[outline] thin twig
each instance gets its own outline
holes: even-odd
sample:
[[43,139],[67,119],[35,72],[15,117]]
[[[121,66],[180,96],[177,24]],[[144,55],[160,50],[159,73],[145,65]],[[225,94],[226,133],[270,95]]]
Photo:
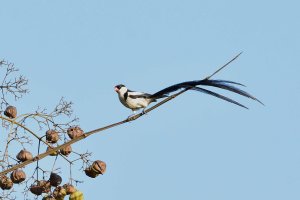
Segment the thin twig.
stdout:
[[[105,126],[88,132],[63,144],[59,146],[53,148],[43,153],[36,156],[32,159],[16,165],[8,169],[1,172],[0,171],[0,176],[4,175],[16,169],[21,168],[36,161],[40,160],[55,152],[57,152],[61,149],[65,148],[65,147],[84,139],[94,134],[126,123],[133,121],[139,118],[145,114],[150,112],[164,104],[180,95],[189,90],[193,88],[191,87],[184,89],[177,93],[168,97],[162,101],[149,108],[144,110],[144,112],[139,113],[124,120]],[[205,79],[209,79],[210,78],[216,74],[222,69],[224,68],[238,57],[241,53],[240,53],[232,59],[216,71],[211,75],[205,78]],[[0,116],[2,119],[3,117]]]
[[209,79],[220,71],[227,66],[232,62],[238,58],[243,52],[241,52],[233,58],[221,67],[209,76],[204,79]]
[[[31,134],[35,137],[42,142],[47,145],[47,146],[52,148],[52,147],[49,143],[45,141],[32,131],[30,129],[14,120],[0,115],[0,119],[1,119],[11,122],[11,123],[16,125],[22,128]],[[71,163],[71,161],[59,152],[58,152],[60,156],[64,158],[67,162]]]
[[108,125],[88,132],[61,145],[53,148],[45,152],[34,157],[33,159],[25,161],[10,168],[1,172],[0,171],[0,176],[8,173],[16,169],[21,168],[36,161],[40,160],[51,154],[60,150],[72,144],[88,137],[92,135],[93,134],[109,129],[123,124],[133,121],[137,119],[143,115],[150,112],[155,109],[174,98],[181,94],[190,89],[191,88],[187,88],[178,93],[175,94],[167,98],[155,105],[146,110],[145,111],[144,113],[140,113],[126,119],[119,122]]

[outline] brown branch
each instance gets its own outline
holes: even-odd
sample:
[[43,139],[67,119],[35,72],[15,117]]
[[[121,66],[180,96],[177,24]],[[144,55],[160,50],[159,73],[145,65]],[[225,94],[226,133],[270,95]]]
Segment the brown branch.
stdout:
[[[1,119],[5,120],[22,128],[31,134],[36,138],[42,142],[47,145],[47,146],[52,148],[52,147],[48,142],[43,140],[36,134],[31,130],[25,126],[14,120],[0,115],[0,119]],[[71,161],[63,155],[60,152],[59,154],[60,156],[64,158],[67,162],[71,163]]]
[[[58,151],[63,148],[86,138],[96,133],[115,127],[135,120],[147,113],[151,112],[152,111],[162,105],[173,99],[187,91],[191,89],[192,89],[192,87],[188,87],[179,92],[175,94],[170,96],[162,101],[147,109],[140,113],[126,119],[119,122],[108,125],[88,132],[80,136],[52,149],[36,156],[32,159],[16,165],[8,169],[1,172],[0,171],[0,176],[4,175],[10,172],[19,168],[21,168],[36,161],[40,160],[53,153]],[[210,78],[216,74],[222,69],[224,68],[236,59],[242,53],[240,53],[224,65],[217,70],[211,75],[205,78],[205,79],[209,79]]]
[[145,110],[144,113],[140,113],[126,119],[119,122],[115,123],[90,131],[86,133],[81,136],[71,140],[59,146],[55,147],[50,150],[36,156],[33,159],[25,161],[10,168],[1,172],[0,171],[0,176],[4,175],[15,170],[19,168],[25,167],[25,166],[34,162],[42,159],[53,153],[58,151],[63,148],[67,146],[77,142],[90,136],[93,134],[112,128],[121,125],[135,120],[147,113],[148,113],[162,105],[167,102],[173,99],[179,95],[180,95],[190,89],[191,88],[187,88],[171,96],[156,104],[148,109]]

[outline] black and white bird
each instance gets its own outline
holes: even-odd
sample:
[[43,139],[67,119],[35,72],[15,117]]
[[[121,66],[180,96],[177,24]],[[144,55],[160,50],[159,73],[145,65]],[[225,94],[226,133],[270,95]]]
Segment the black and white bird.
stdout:
[[192,81],[188,81],[172,85],[157,92],[153,94],[148,94],[148,93],[132,91],[126,88],[126,86],[122,84],[116,85],[114,89],[118,94],[119,99],[122,104],[133,111],[133,115],[138,110],[143,108],[144,110],[150,103],[158,101],[157,99],[168,97],[168,94],[175,92],[181,89],[186,89],[186,88],[208,94],[224,100],[242,107],[248,109],[247,107],[234,100],[222,95],[201,87],[199,86],[209,86],[218,88],[230,91],[249,98],[263,104],[263,103],[253,96],[246,92],[234,86],[234,85],[241,86],[245,86],[236,82],[224,80],[210,80],[206,78],[206,79]]
[[148,105],[153,102],[156,102],[158,99],[167,97],[170,93],[185,89],[186,90],[193,90],[207,94],[211,95],[242,107],[248,109],[247,107],[243,105],[238,102],[227,97],[204,88],[203,86],[213,87],[226,90],[254,100],[264,105],[264,104],[255,97],[248,93],[236,87],[239,86],[244,86],[244,85],[236,82],[224,80],[215,80],[209,79],[216,74],[228,65],[238,57],[241,53],[238,54],[238,55],[217,70],[211,75],[201,80],[188,81],[172,85],[157,92],[153,94],[148,94],[148,93],[132,91],[126,88],[126,86],[122,84],[116,85],[114,88],[118,95],[120,102],[126,107],[132,110],[134,115],[138,109],[143,109],[143,112]]

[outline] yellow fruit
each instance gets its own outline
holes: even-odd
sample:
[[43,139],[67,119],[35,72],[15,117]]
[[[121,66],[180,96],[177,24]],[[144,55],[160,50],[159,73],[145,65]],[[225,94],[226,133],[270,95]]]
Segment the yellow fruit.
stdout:
[[84,200],[84,197],[82,192],[77,190],[78,191],[76,191],[71,194],[70,195],[69,200]]

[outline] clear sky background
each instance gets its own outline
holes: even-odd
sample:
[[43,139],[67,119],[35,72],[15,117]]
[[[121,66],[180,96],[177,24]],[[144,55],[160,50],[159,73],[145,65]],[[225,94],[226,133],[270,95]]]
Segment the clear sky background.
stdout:
[[34,110],[38,105],[52,108],[62,96],[74,102],[74,109],[82,128],[87,131],[118,121],[127,117],[132,112],[121,105],[113,88],[116,84],[123,83],[130,89],[152,93],[177,82],[204,78],[241,51],[244,52],[241,57],[214,78],[237,81],[247,85],[246,90],[264,102],[266,106],[234,94],[224,93],[249,107],[247,110],[207,95],[191,91],[179,97],[137,121],[91,136],[73,147],[83,151],[93,151],[92,159],[104,160],[107,164],[107,171],[105,175],[92,180],[79,171],[74,175],[85,182],[77,187],[85,193],[85,199],[127,200],[180,199],[229,200],[280,200],[284,199],[295,200],[300,198],[300,150],[299,146],[300,92],[300,22],[299,1],[238,1],[194,0],[180,1],[176,0],[152,1],[137,0],[85,1],[72,0],[64,1],[59,0],[11,1],[1,1],[0,8],[0,57],[14,63],[30,81],[30,94],[15,104],[20,113],[26,113]]

